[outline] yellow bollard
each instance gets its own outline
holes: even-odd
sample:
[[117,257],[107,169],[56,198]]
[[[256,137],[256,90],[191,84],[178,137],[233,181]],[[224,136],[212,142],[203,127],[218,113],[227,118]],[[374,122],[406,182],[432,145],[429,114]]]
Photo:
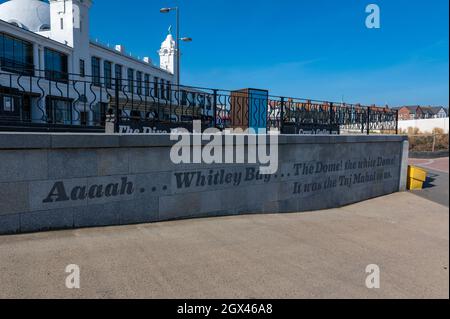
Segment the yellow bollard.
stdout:
[[427,171],[421,168],[414,166],[409,166],[408,169],[408,181],[407,186],[409,190],[421,190],[423,189],[423,185],[427,178]]

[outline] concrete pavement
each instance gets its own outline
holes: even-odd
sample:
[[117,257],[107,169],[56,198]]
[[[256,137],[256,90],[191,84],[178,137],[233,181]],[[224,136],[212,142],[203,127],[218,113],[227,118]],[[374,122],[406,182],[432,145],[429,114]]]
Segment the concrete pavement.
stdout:
[[[0,237],[0,298],[314,298],[449,298],[449,219],[448,208],[408,193],[400,193],[342,208],[302,214],[260,215],[190,220],[133,226],[89,229]],[[66,274],[65,269],[68,264],[78,264],[81,269],[81,290],[70,290],[65,287]],[[377,264],[381,270],[381,289],[371,291],[365,287],[366,266],[370,264]]]

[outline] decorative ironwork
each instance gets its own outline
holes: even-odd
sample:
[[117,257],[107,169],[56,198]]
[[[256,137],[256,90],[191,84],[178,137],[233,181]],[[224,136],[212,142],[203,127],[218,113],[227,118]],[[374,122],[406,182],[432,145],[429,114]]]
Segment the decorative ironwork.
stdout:
[[145,124],[149,126],[174,128],[178,123],[180,127],[189,127],[193,120],[200,120],[203,128],[215,127],[223,130],[231,128],[247,128],[253,125],[266,127],[270,131],[276,130],[286,134],[314,133],[325,134],[398,134],[398,112],[385,107],[367,106],[266,95],[253,92],[261,90],[251,90],[232,91],[173,85],[168,82],[164,85],[152,83],[141,79],[133,80],[96,77],[95,82],[92,77],[75,74],[66,74],[62,76],[51,76],[44,71],[35,70],[33,75],[4,72],[0,72],[0,130],[21,131],[69,131],[104,132],[107,119],[114,119],[116,133],[120,131],[120,127],[139,127]]

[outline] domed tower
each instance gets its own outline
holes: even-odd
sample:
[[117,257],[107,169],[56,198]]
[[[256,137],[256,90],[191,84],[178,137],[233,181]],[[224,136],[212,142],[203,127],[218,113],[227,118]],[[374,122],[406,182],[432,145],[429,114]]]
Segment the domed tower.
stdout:
[[48,31],[50,30],[50,11],[49,4],[43,1],[35,0],[10,0],[0,5],[0,19],[22,28],[36,33]]
[[165,70],[175,75],[178,73],[177,66],[177,53],[176,42],[173,37],[171,33],[171,28],[169,28],[168,34],[164,42],[163,42],[159,51],[160,59],[160,67]]
[[80,63],[84,63],[86,69],[91,70],[90,47],[90,39],[89,34],[90,30],[89,11],[92,4],[92,0],[49,0],[50,5],[51,29],[50,36],[52,39],[65,44],[73,48],[72,62],[74,73],[77,73],[80,68]]

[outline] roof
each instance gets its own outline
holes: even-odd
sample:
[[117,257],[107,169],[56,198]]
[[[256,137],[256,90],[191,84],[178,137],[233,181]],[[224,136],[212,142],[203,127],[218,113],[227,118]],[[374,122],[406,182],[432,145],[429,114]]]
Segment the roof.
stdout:
[[433,115],[437,115],[441,110],[445,110],[443,111],[447,112],[444,107],[433,107],[429,106],[431,107],[422,107],[422,109],[423,111]]
[[404,108],[408,110],[410,114],[416,114],[419,109],[421,110],[421,112],[433,115],[436,115],[442,110],[448,114],[448,109],[444,108],[446,107],[438,106],[437,107],[431,106],[404,106],[400,107],[394,108],[398,110],[404,109]]
[[409,113],[412,114],[416,114],[418,109],[422,109],[421,108],[420,106],[402,106],[404,107],[400,107],[399,109],[403,109],[404,108],[408,109]]
[[90,45],[95,46],[98,48],[105,50],[111,53],[130,60],[141,64],[147,67],[150,67],[159,71],[173,75],[170,72],[153,64],[152,62],[148,63],[140,59],[130,55],[125,54],[114,49],[108,46],[97,41],[90,40]]

